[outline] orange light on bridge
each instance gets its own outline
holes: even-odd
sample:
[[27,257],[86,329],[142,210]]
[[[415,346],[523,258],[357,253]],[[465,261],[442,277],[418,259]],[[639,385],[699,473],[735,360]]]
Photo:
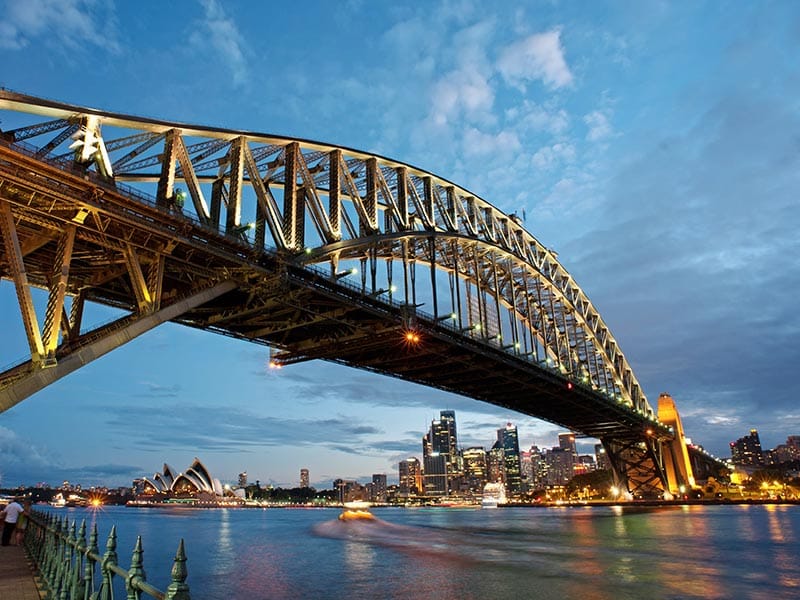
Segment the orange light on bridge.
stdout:
[[410,344],[416,344],[420,342],[420,337],[418,333],[412,330],[408,330],[404,335],[406,342]]

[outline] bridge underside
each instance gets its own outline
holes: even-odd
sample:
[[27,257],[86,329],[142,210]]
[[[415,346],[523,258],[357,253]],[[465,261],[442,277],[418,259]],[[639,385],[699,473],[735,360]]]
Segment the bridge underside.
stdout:
[[[577,382],[562,370],[532,361],[494,339],[466,334],[456,325],[419,312],[414,304],[399,304],[368,290],[344,284],[336,274],[298,265],[296,252],[257,249],[232,227],[225,233],[147,199],[120,193],[113,184],[81,169],[55,165],[0,144],[0,276],[14,283],[32,359],[0,374],[0,410],[6,410],[36,390],[166,320],[276,348],[274,359],[279,365],[317,358],[380,373],[474,398],[552,422],[603,441],[619,481],[634,494],[658,494],[666,488],[660,442],[671,437],[670,430],[620,398],[601,394],[596,386]],[[127,313],[116,322],[88,332],[82,323],[83,307],[87,301],[115,307]],[[45,289],[48,303],[41,324],[29,288]],[[574,339],[574,352],[586,347],[586,337]],[[547,326],[558,331],[554,319]]]

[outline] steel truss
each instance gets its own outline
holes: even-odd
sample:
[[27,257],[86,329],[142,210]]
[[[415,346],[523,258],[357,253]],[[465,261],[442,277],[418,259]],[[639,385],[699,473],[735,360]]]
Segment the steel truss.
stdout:
[[[453,384],[431,382],[432,375],[405,365],[400,374],[390,371],[387,350],[393,335],[412,327],[425,327],[440,343],[473,349],[454,362],[474,368],[474,354],[511,357],[518,370],[579,387],[641,436],[648,427],[670,436],[657,419],[619,346],[592,303],[551,251],[530,234],[515,215],[507,215],[462,187],[409,165],[350,149],[258,133],[197,127],[113,114],[0,91],[0,106],[21,122],[17,128],[0,134],[0,228],[3,238],[2,275],[14,281],[30,350],[29,374],[58,364],[87,333],[81,331],[81,312],[86,299],[127,309],[136,321],[230,279],[237,287],[187,307],[170,320],[277,347],[276,361],[291,362],[319,357],[392,374],[457,391]],[[632,445],[619,450],[611,425],[603,439],[637,488],[664,476],[655,465],[649,478],[629,475],[644,468]],[[32,285],[48,290],[48,302],[41,328],[29,291]],[[385,352],[355,352],[368,338]],[[10,386],[15,370],[0,377],[0,389]],[[659,463],[660,455],[653,449],[644,451],[650,462]],[[561,415],[538,414],[570,427]],[[512,399],[487,400],[517,406]]]

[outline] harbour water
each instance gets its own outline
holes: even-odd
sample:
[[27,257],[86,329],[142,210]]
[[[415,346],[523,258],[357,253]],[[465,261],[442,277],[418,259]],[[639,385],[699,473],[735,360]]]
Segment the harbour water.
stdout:
[[246,599],[408,598],[465,599],[513,598],[598,600],[607,599],[749,598],[766,600],[800,598],[800,506],[764,505],[725,506],[504,508],[488,510],[444,508],[374,509],[375,521],[340,521],[335,509],[145,509],[122,507],[60,509],[57,514],[98,523],[101,553],[111,524],[117,524],[119,562],[127,568],[137,533],[143,537],[146,579],[162,591],[168,585],[171,562],[180,538],[185,538],[192,599]]

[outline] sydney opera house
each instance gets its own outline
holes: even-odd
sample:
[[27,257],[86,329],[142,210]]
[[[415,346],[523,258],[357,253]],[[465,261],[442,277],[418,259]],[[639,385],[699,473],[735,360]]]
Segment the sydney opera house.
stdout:
[[145,477],[140,480],[140,494],[147,496],[158,495],[170,497],[218,497],[223,496],[223,488],[219,480],[212,477],[208,470],[199,459],[195,458],[190,467],[181,473],[164,463],[162,473],[156,473],[151,477]]

